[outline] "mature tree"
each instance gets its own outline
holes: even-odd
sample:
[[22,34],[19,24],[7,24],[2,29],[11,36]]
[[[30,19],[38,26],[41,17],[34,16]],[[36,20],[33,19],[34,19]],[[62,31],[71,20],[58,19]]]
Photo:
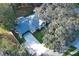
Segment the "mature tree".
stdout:
[[49,23],[48,29],[47,30],[47,34],[45,34],[45,36],[43,38],[43,43],[49,47],[49,48],[54,50],[55,51],[59,52],[63,52],[67,46],[69,46],[72,40],[74,40],[74,38],[79,37],[79,33],[78,35],[79,29],[79,14],[77,14],[73,11],[74,5],[72,4],[64,4],[66,3],[62,4],[57,4],[53,3],[55,4],[43,4],[40,8],[36,8],[35,10],[39,17],[41,19],[45,21],[47,22],[45,23]]

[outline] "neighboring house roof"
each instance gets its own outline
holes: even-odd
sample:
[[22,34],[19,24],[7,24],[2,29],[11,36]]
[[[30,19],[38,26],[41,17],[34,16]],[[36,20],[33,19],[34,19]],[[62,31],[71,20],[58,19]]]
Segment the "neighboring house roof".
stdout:
[[[72,45],[78,49],[79,51],[79,38],[75,38],[75,39],[72,43]],[[74,8],[73,11],[78,14],[79,14],[79,8]]]
[[72,45],[78,49],[79,51],[79,38],[76,38],[72,43]]
[[79,8],[75,8],[72,10],[76,13],[79,13]]

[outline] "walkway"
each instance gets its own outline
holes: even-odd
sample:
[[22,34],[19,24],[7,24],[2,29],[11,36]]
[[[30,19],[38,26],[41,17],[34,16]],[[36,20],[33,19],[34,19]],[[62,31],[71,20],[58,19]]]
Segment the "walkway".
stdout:
[[24,35],[24,39],[27,41],[24,43],[24,45],[28,50],[30,54],[33,54],[40,55],[46,51],[48,49],[46,48],[36,40],[36,39],[31,33],[27,33]]
[[49,50],[49,49],[43,46],[43,44],[39,43],[35,37],[30,33],[29,32],[27,33],[23,36],[26,41],[24,42],[24,46],[31,55],[38,55],[36,56],[41,55],[51,55],[55,56],[62,55],[57,52],[53,52],[53,50]]

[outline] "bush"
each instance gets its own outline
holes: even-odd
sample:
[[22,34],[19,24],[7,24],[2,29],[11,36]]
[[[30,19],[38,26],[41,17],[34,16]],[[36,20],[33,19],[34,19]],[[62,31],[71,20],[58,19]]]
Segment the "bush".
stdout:
[[66,56],[70,53],[67,51],[65,52],[64,52],[63,56]]

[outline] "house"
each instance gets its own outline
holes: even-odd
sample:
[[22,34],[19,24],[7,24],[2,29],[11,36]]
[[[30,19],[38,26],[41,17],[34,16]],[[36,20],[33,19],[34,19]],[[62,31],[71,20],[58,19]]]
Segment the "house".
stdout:
[[20,16],[22,17],[17,18],[18,20],[17,21],[16,32],[17,32],[21,35],[22,35],[27,32],[31,32],[32,33],[36,31],[38,29],[40,29],[45,26],[45,22],[39,19],[37,15],[35,13],[31,15],[26,17]]
[[21,34],[23,34],[28,31],[29,31],[29,24],[28,19],[27,19],[23,17],[19,17],[17,22],[16,31],[17,32]]
[[47,52],[47,48],[42,45],[32,34],[34,32],[38,29],[40,29],[45,26],[45,22],[39,19],[37,15],[36,14],[32,14],[32,15],[25,17],[21,16],[23,17],[19,17],[17,21],[16,32],[18,32],[21,39],[22,37],[26,40],[23,42],[23,45],[27,50],[29,53],[29,54],[34,55],[40,55],[44,53],[46,50]]

